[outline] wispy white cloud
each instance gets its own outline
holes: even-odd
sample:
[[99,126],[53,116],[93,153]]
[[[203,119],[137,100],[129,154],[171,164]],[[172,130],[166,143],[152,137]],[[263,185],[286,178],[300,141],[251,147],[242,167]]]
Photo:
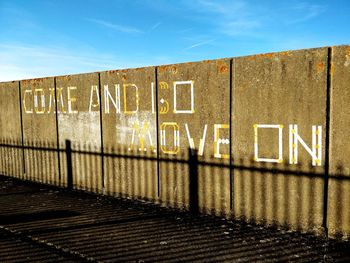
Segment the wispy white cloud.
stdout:
[[125,33],[134,34],[140,34],[144,33],[143,31],[137,28],[131,26],[116,24],[106,21],[97,19],[89,18],[86,19],[86,20],[94,23],[105,27],[111,29],[121,32]]
[[205,12],[211,12],[229,15],[243,9],[246,5],[246,3],[245,2],[241,0],[231,1],[224,0],[224,1],[217,2],[209,0],[197,0],[196,8],[198,11]]
[[248,35],[253,36],[256,34],[256,30],[262,25],[262,20],[261,18],[246,1],[241,0],[231,1],[225,0],[221,1],[203,0],[198,0],[189,5],[196,12],[201,13],[201,17],[217,28],[217,32],[225,35],[232,36],[239,36],[241,35],[246,36]]
[[187,47],[182,50],[184,51],[188,50],[201,46],[206,45],[215,41],[215,39],[212,39],[208,40],[200,42],[197,43]]
[[262,25],[260,21],[254,20],[248,20],[244,19],[246,20],[237,20],[229,22],[227,22],[221,25],[221,31],[227,35],[232,36],[258,36],[260,35],[257,31]]
[[288,21],[287,20],[288,24],[294,24],[304,22],[308,20],[312,19],[320,15],[326,11],[327,7],[324,5],[310,4],[306,2],[301,2],[290,6],[290,10],[295,13],[297,17],[292,19]]
[[149,32],[150,31],[151,32],[152,31],[159,27],[159,26],[163,23],[159,22],[155,24],[150,28]]
[[195,1],[188,1],[187,5],[191,8],[195,14],[200,14],[199,19],[205,20],[210,25],[217,29],[216,32],[229,36],[239,37],[244,36],[263,38],[266,38],[266,31],[270,28],[279,24],[290,25],[304,22],[315,18],[327,11],[327,6],[320,4],[311,3],[310,1],[296,2],[292,0],[287,3],[275,3],[272,7],[272,3],[266,4],[259,3],[253,4],[249,1],[245,0],[235,0],[237,1],[227,0],[218,1],[210,0],[197,0]]
[[107,54],[90,49],[82,50],[69,50],[65,48],[52,46],[48,47],[28,45],[19,43],[0,43],[0,81],[6,81],[31,78],[49,76],[90,72],[102,70],[124,68],[140,66],[140,64],[131,64],[128,60],[121,58],[116,58],[115,55]]
[[193,30],[193,28],[187,28],[180,30],[176,31],[176,33],[181,34],[189,32]]
[[5,6],[1,6],[0,10],[0,14],[1,18],[3,18],[7,25],[8,26],[12,27],[14,30],[29,31],[40,29],[41,27],[32,14],[24,9],[18,6],[9,6],[5,4],[3,5]]

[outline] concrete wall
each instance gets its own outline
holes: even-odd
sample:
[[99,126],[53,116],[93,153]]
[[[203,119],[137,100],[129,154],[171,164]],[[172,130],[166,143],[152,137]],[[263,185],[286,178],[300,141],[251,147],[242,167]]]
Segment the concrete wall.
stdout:
[[[20,82],[21,86],[23,132],[24,146],[33,147],[43,147],[57,149],[57,131],[55,109],[55,95],[54,78],[42,78],[44,79],[25,80]],[[22,176],[27,179],[40,182],[53,184],[59,181],[58,162],[58,154],[54,151],[40,151],[29,148],[24,150],[25,162],[25,172]]]
[[[139,156],[151,158],[157,158],[156,112],[155,105],[156,90],[155,79],[155,67],[135,69],[101,72],[102,116],[103,138],[104,152],[110,154],[115,154],[127,156]],[[142,159],[118,158],[112,156],[104,158],[104,183],[107,194],[119,196],[131,196],[153,200],[158,199],[157,190],[157,181],[158,169],[157,162],[152,160]]]
[[[65,149],[65,141],[70,140],[72,144],[72,149],[78,151],[101,152],[100,103],[100,91],[98,73],[90,73],[92,74],[69,75],[56,78],[57,117],[59,142],[60,149]],[[100,156],[94,156],[81,153],[73,153],[72,158],[73,180],[74,187],[80,189],[96,192],[102,192],[102,162]],[[65,184],[67,176],[65,155],[61,153],[60,163],[62,168],[61,173],[62,183]]]
[[[21,145],[22,143],[22,136],[20,107],[19,103],[20,103],[19,82],[7,82],[5,83],[0,83],[0,144]],[[1,158],[0,163],[0,174],[10,175],[14,176],[19,177],[23,175],[23,150],[19,149],[4,147],[0,147],[0,154]]]
[[[72,164],[74,188],[116,196],[147,199],[168,206],[188,209],[196,204],[201,212],[313,232],[321,234],[328,228],[331,236],[348,238],[350,231],[350,210],[349,135],[346,128],[349,116],[350,47],[342,46],[284,52],[210,61],[65,76],[0,84],[1,111],[5,113],[0,117],[0,137],[3,144],[9,141],[22,146],[22,125],[24,145],[24,165],[22,150],[2,147],[1,173],[17,176],[32,180],[63,186],[67,185],[67,170],[65,140],[71,140],[73,147]],[[189,154],[198,150],[198,170],[190,169]],[[51,151],[38,150],[30,147],[50,147]],[[10,158],[9,151],[14,151]]]
[[[234,169],[234,212],[236,216],[257,220],[263,220],[270,224],[277,222],[290,225],[294,228],[303,229],[317,228],[322,226],[323,212],[323,178],[313,178],[312,173],[324,173],[324,158],[320,166],[311,165],[312,157],[298,142],[298,164],[290,164],[289,125],[298,125],[298,132],[307,145],[311,148],[312,142],[312,125],[322,126],[324,132],[326,125],[327,58],[327,48],[323,48],[238,58],[234,59],[233,65],[233,104],[232,113],[234,117],[232,125],[232,137],[234,164],[273,169],[310,172],[310,175],[297,176],[293,174],[276,173]],[[256,132],[258,150],[256,154],[254,142]],[[323,135],[321,144],[325,146],[325,140]],[[321,156],[325,156],[324,147]]]
[[[188,63],[176,65],[160,66],[158,70],[158,82],[159,136],[160,146],[159,152],[161,158],[170,158],[174,160],[187,160],[189,147],[199,150],[200,160],[207,161],[213,161],[220,164],[229,164],[230,151],[229,144],[221,145],[217,154],[222,156],[215,158],[214,145],[214,129],[219,130],[220,138],[229,140],[230,134],[229,130],[230,114],[230,59],[224,60],[206,61],[195,63]],[[224,168],[216,169],[209,167],[199,167],[198,176],[198,194],[199,206],[202,211],[213,212],[220,214],[229,214],[230,208],[230,170]],[[189,206],[189,172],[187,163],[160,162],[160,186],[161,198],[173,206]],[[178,131],[179,137],[175,139],[179,142],[178,146],[174,146],[174,130]]]
[[329,221],[329,231],[332,236],[339,236],[350,238],[350,180],[342,180],[344,176],[348,179],[350,178],[350,157],[349,153],[350,149],[350,132],[348,128],[350,123],[350,87],[350,46],[332,47],[331,88],[330,93],[331,97],[330,118],[331,119],[330,126],[330,174],[336,176],[330,178],[329,185],[329,207],[328,211]]

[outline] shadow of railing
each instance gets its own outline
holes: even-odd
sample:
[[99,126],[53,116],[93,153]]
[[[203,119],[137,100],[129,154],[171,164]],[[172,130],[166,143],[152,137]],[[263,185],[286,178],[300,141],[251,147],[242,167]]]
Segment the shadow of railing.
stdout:
[[11,138],[3,138],[1,139],[0,140],[0,145],[4,145],[0,147],[0,174],[8,175],[13,176],[20,176],[22,173],[23,150],[20,148],[14,147],[23,143],[19,140],[18,140]]
[[[340,227],[344,222],[344,212],[348,212],[347,204],[343,203],[345,193],[338,184],[345,182],[350,182],[350,177],[344,174],[343,167],[339,165],[336,174],[325,174],[321,169],[308,164],[300,164],[291,168],[287,164],[255,163],[252,158],[240,159],[226,163],[209,161],[202,156],[198,156],[197,151],[189,150],[168,158],[156,157],[154,153],[145,151],[131,150],[123,146],[117,147],[106,147],[101,153],[96,146],[73,144],[68,140],[58,148],[55,143],[41,142],[33,142],[22,145],[15,141],[1,141],[0,148],[0,173],[38,182],[114,196],[139,199],[159,203],[165,206],[190,210],[193,213],[207,213],[230,218],[234,217],[245,221],[279,227],[283,227],[320,233],[327,231],[327,220],[329,216],[327,208],[328,196],[324,191],[324,184],[331,180],[337,183],[334,203],[337,205],[336,213],[332,214],[333,221],[339,222]],[[59,164],[60,176],[55,170]]]

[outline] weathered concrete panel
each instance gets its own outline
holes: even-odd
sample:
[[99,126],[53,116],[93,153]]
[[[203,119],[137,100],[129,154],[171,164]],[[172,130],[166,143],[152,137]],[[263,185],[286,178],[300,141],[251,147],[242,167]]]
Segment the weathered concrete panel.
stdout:
[[105,181],[106,193],[111,195],[132,196],[136,198],[145,198],[153,200],[157,199],[157,164],[156,160],[150,160],[130,158],[129,157],[139,157],[156,158],[157,141],[156,134],[156,115],[155,98],[156,94],[155,77],[155,68],[153,67],[115,71],[101,72],[102,101],[103,111],[102,117],[104,152],[111,154],[115,154],[120,156],[114,156],[105,157],[104,161]]
[[[40,79],[26,80],[21,81],[22,107],[24,145],[33,147],[44,147],[53,149],[57,149],[56,117],[54,107],[54,78],[44,78]],[[58,161],[58,154],[54,151],[46,151],[31,149],[27,149],[25,152],[25,164],[26,170],[24,178],[36,181],[53,184],[59,184]]]
[[[84,74],[63,76],[56,79],[56,91],[60,148],[65,150],[65,140],[71,140],[73,151],[82,151],[72,154],[73,186],[76,188],[96,192],[102,192],[102,161],[100,155],[85,154],[82,152],[101,152],[100,106],[100,97],[98,73],[93,73],[89,74]],[[61,174],[62,180],[65,184],[67,177],[66,164],[66,157],[63,152],[60,159],[61,163]]]
[[[48,183],[66,185],[67,181],[66,156],[64,152],[57,154],[57,140],[61,150],[65,149],[65,139],[71,140],[74,151],[89,151],[97,154],[73,153],[73,176],[74,187],[95,192],[161,201],[166,205],[184,208],[198,203],[200,211],[228,215],[233,213],[235,217],[272,224],[288,225],[294,228],[317,231],[321,229],[323,216],[325,144],[327,110],[327,72],[331,73],[329,158],[330,166],[328,221],[330,235],[349,238],[350,228],[350,200],[349,133],[346,128],[350,112],[348,107],[350,95],[347,85],[350,81],[350,46],[332,47],[332,70],[328,68],[328,48],[312,49],[202,62],[103,72],[96,73],[57,77],[55,86],[55,78],[49,78],[21,81],[20,95],[17,82],[0,83],[0,143],[21,145],[20,102],[22,107],[25,146],[34,147],[49,147],[55,151],[28,149],[24,151],[25,161],[23,165],[23,151],[1,147],[0,173],[19,176],[24,169],[23,178]],[[190,188],[189,148],[198,150],[200,163],[195,191]],[[101,160],[101,118],[104,151],[108,156]],[[233,157],[234,169],[229,172],[229,159]]]
[[[163,66],[158,67],[158,93],[159,127],[158,139],[160,144],[160,158],[166,158],[170,161],[160,162],[160,187],[161,199],[171,206],[188,207],[192,195],[197,195],[194,191],[190,192],[189,185],[189,164],[176,162],[178,160],[188,160],[190,146],[199,151],[199,161],[214,162],[221,164],[228,164],[230,153],[229,147],[230,93],[230,62],[227,58],[222,60],[208,61]],[[229,168],[201,165],[198,170],[198,199],[199,210],[205,212],[214,212],[218,214],[228,214],[230,209],[230,175]]]
[[[19,82],[8,82],[6,83],[0,83],[0,144],[22,145],[21,132],[21,126],[19,98]],[[19,149],[4,147],[0,147],[0,157],[1,155],[0,172],[1,174],[19,177],[23,175],[23,151]]]
[[[232,151],[235,165],[245,167],[249,169],[238,168],[233,170],[234,182],[234,212],[235,216],[257,221],[264,221],[270,224],[286,224],[298,229],[316,230],[321,229],[323,216],[323,183],[322,174],[324,170],[326,114],[327,60],[327,48],[322,48],[236,58],[233,63],[232,122]],[[302,138],[312,152],[312,125],[316,126],[314,133],[316,145],[322,144],[322,159],[319,167],[311,164],[312,158],[298,138]],[[252,170],[248,168],[263,168],[295,171],[294,175],[281,172],[268,172]],[[298,148],[298,164],[290,164],[290,158],[294,156],[295,144]],[[298,137],[293,133],[290,139],[290,125],[297,125],[297,131]],[[317,130],[319,125],[322,130],[321,138],[319,142]],[[255,154],[255,132],[257,140],[257,154]],[[310,174],[297,176],[298,171]],[[315,177],[315,173],[321,173],[320,179]],[[319,153],[317,145],[315,153]],[[293,150],[291,157],[290,146]]]
[[[329,194],[329,207],[328,211],[329,225],[329,233],[333,236],[340,236],[350,239],[350,149],[350,133],[349,129],[350,121],[350,68],[350,46],[332,47],[331,89],[330,133],[330,167]],[[334,175],[338,175],[345,178],[345,180],[341,180],[331,177]]]

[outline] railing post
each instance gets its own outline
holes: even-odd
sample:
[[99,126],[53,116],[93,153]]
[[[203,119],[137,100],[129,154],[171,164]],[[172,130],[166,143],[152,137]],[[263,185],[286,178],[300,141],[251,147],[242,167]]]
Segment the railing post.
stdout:
[[198,188],[198,154],[197,150],[191,149],[189,147],[189,158],[188,162],[189,166],[189,188],[190,194],[189,192],[190,204],[190,212],[193,213],[198,213],[199,211]]
[[69,140],[65,140],[66,152],[67,170],[67,188],[71,190],[72,188],[73,190],[73,179],[72,162],[72,154],[71,141]]

